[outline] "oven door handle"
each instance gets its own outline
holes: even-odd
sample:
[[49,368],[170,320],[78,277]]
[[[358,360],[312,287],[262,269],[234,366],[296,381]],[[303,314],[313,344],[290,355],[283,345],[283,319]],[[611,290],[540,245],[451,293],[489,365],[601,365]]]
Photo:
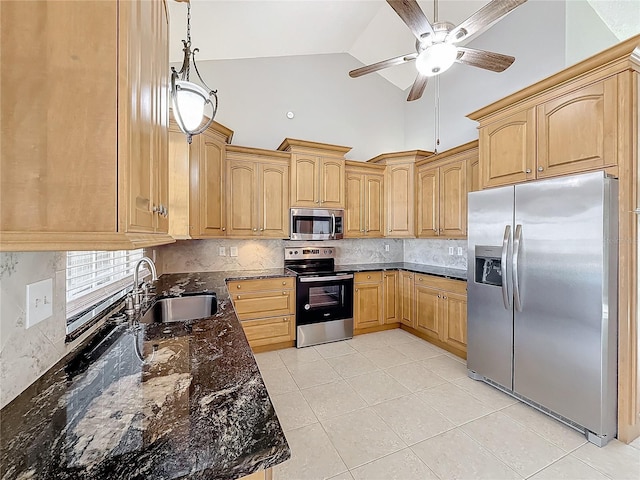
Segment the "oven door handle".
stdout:
[[299,277],[299,281],[303,283],[320,282],[330,281],[337,280],[352,279],[354,274],[347,274],[345,275],[326,276],[308,277]]

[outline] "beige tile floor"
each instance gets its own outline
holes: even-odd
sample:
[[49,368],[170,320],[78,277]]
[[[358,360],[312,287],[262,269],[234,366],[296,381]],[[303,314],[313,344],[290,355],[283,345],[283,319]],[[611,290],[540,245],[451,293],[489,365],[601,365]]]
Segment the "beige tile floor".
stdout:
[[307,480],[320,479],[343,480],[503,479],[640,479],[640,440],[627,446],[615,440],[602,449],[587,443],[582,435],[491,387],[467,378],[465,361],[401,330],[393,330],[355,337],[351,340],[301,349],[289,349],[255,355],[292,452],[292,459],[274,468],[274,480]]

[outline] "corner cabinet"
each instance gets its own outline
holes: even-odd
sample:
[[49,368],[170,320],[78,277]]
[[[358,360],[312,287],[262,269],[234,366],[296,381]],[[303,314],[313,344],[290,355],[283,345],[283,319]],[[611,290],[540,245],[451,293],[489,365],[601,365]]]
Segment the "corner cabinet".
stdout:
[[217,238],[226,236],[225,170],[226,146],[231,141],[233,131],[214,121],[205,132],[194,137],[192,143],[188,145],[186,137],[171,116],[169,130],[169,209],[171,213],[169,225],[169,234],[176,239],[188,239]]
[[367,161],[371,164],[386,166],[385,177],[385,236],[395,238],[415,238],[414,194],[415,176],[415,162],[431,156],[432,152],[416,150],[414,151],[398,152],[380,155]]
[[240,237],[251,238],[256,237],[285,238],[289,237],[289,155],[285,153],[244,147],[227,146],[226,186],[227,212],[227,236],[232,237]]
[[357,162],[346,161],[346,202],[344,236],[350,238],[371,238],[382,237],[384,233],[384,167]]
[[478,142],[475,141],[431,157],[417,164],[416,181],[416,233],[419,238],[439,237],[452,238],[465,238],[467,233],[467,194],[470,181],[469,176],[470,165],[478,156]]
[[21,49],[4,51],[0,74],[3,98],[0,116],[1,123],[0,250],[58,250],[129,249],[173,242],[168,233],[168,94],[169,77],[168,50],[168,15],[166,1],[150,1],[90,2],[10,2],[2,5],[1,28],[5,38],[21,38]]
[[344,155],[352,148],[286,138],[278,148],[279,151],[290,152],[291,159],[290,206],[295,207],[345,209],[345,164]]

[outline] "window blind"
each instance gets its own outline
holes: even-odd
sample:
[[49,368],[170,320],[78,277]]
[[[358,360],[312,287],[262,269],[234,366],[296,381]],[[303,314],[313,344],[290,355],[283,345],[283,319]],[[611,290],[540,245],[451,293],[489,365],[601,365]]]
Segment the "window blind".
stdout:
[[[143,249],[124,251],[73,251],[67,252],[66,280],[66,315],[68,319],[88,309],[97,303],[120,291],[124,288],[132,284],[135,265],[138,260],[143,257]],[[149,273],[146,269],[140,269],[140,280]]]

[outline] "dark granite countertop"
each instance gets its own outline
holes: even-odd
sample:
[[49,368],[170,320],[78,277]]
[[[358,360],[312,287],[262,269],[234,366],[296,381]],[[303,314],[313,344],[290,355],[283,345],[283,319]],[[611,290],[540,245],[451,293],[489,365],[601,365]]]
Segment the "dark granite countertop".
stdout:
[[216,292],[219,310],[215,316],[196,321],[141,325],[135,330],[126,325],[107,325],[81,347],[64,358],[0,412],[0,478],[5,479],[166,479],[181,478],[234,479],[278,464],[290,458],[290,451],[247,340],[228,298],[225,280],[233,278],[262,278],[294,274],[283,268],[268,271],[199,273],[163,275],[157,282],[157,297]]
[[385,270],[404,270],[424,274],[465,281],[467,280],[467,270],[413,263],[399,262],[391,263],[354,264],[350,265],[335,265],[336,272],[359,272]]

